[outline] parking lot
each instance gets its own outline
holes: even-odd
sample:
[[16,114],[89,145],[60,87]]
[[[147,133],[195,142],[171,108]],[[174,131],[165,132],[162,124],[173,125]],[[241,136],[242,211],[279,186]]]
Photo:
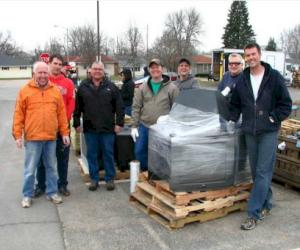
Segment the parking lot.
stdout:
[[[168,230],[129,204],[129,182],[118,183],[115,191],[109,193],[102,185],[97,192],[89,192],[86,185],[82,180],[78,169],[76,157],[72,154],[69,166],[69,187],[72,195],[64,199],[64,204],[55,205],[46,200],[44,196],[35,199],[31,208],[25,209],[21,208],[23,172],[23,160],[24,150],[17,150],[11,135],[12,118],[16,94],[19,88],[24,83],[23,79],[22,80],[0,81],[0,144],[1,148],[0,153],[1,160],[0,169],[1,173],[0,192],[1,197],[0,214],[0,249],[56,250],[65,249],[71,250],[108,249],[177,249],[287,249],[293,249],[300,248],[300,192],[291,189],[287,189],[280,185],[273,183],[274,199],[274,208],[271,215],[253,231],[243,231],[239,229],[240,224],[245,218],[246,212],[235,212],[224,218],[204,223],[194,223],[186,226],[182,229],[173,231]],[[300,90],[289,88],[293,100],[300,100]]]

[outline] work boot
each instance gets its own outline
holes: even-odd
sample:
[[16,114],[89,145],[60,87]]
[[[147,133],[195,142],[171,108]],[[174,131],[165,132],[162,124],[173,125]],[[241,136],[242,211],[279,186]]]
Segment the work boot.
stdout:
[[43,195],[45,192],[44,190],[38,187],[36,187],[34,191],[34,197],[37,198]]
[[98,187],[98,183],[93,181],[92,181],[88,188],[90,191],[96,191]]
[[265,208],[265,209],[262,210],[260,220],[262,220],[266,218],[267,216],[271,215],[271,210]]
[[68,187],[63,187],[65,186],[59,188],[59,193],[65,196],[70,196],[71,193],[70,192],[67,188]]
[[115,189],[115,187],[114,180],[111,180],[107,182],[106,185],[106,189],[109,191],[111,191]]
[[254,229],[259,222],[260,221],[253,218],[247,218],[241,225],[241,229],[246,230],[250,230]]

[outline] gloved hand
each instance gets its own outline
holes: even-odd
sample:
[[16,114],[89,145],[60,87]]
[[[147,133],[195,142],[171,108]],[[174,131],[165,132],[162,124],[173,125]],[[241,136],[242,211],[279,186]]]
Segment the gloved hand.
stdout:
[[139,137],[138,128],[132,128],[131,131],[131,136],[134,142],[136,142],[137,137]]
[[230,120],[230,121],[227,122],[227,130],[229,134],[233,134],[235,131],[235,122],[234,122]]
[[163,116],[159,116],[158,120],[157,118],[157,123],[161,123],[166,121],[168,117],[168,115],[161,115]]
[[226,95],[227,97],[230,92],[232,90],[228,87],[226,87],[221,93],[222,95],[226,97]]

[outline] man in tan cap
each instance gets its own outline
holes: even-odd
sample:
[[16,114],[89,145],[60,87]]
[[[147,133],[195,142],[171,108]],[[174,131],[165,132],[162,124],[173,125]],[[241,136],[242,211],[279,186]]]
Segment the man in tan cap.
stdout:
[[152,59],[149,64],[149,70],[150,76],[147,81],[141,85],[135,92],[132,107],[132,114],[133,122],[131,135],[135,143],[135,153],[136,159],[140,161],[142,171],[146,171],[148,168],[148,131],[150,126],[156,123],[159,116],[168,114],[171,108],[175,98],[179,93],[178,88],[171,82],[169,77],[163,74],[163,67],[159,59]]

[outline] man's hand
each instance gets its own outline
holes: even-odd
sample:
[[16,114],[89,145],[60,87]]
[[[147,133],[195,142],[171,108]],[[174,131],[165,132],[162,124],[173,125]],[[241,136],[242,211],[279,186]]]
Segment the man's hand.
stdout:
[[79,126],[75,128],[75,130],[77,133],[81,133],[82,132],[82,128],[83,127]]
[[117,134],[121,132],[122,131],[122,127],[121,126],[115,125],[114,130],[115,133]]
[[20,138],[15,140],[17,148],[21,149],[22,147],[22,142],[23,144],[22,139],[23,138]]
[[131,131],[131,136],[134,142],[136,142],[137,137],[139,137],[138,129],[136,128],[132,128]]
[[65,146],[69,146],[70,144],[70,140],[69,136],[64,136],[63,135],[62,140]]

